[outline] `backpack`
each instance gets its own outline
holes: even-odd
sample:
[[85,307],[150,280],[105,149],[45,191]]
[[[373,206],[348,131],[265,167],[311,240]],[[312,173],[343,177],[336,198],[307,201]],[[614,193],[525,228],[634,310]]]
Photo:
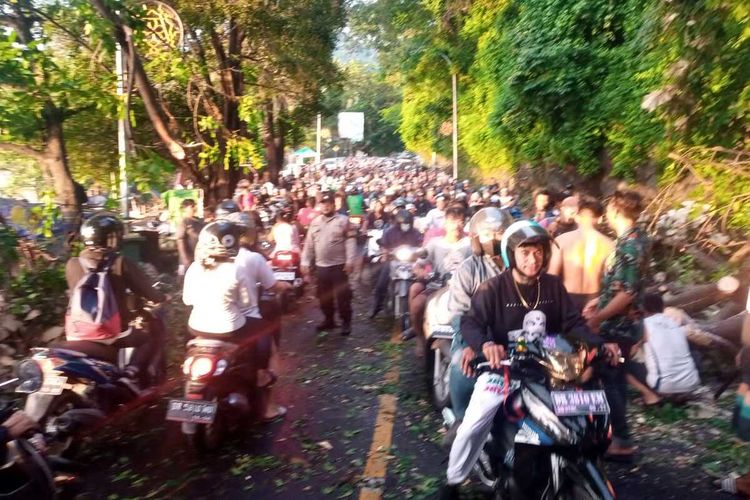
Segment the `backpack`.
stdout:
[[87,341],[108,340],[116,338],[121,332],[121,317],[115,294],[111,284],[109,271],[118,255],[114,252],[96,265],[82,257],[77,258],[86,274],[77,282],[70,299],[65,320],[65,332],[67,341]]

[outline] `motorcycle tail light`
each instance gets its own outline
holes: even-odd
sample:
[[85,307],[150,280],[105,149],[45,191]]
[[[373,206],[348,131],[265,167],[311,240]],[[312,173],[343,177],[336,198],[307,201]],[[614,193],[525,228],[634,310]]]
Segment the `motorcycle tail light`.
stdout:
[[190,365],[190,374],[192,378],[197,379],[205,377],[211,374],[214,370],[214,363],[213,359],[206,357],[195,357]]

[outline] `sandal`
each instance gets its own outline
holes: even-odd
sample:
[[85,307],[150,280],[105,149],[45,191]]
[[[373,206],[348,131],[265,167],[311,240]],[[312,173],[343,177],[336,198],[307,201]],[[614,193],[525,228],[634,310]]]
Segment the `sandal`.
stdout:
[[276,415],[269,417],[265,417],[261,419],[261,423],[268,424],[284,419],[288,411],[286,407],[279,405],[278,408],[278,412]]
[[730,475],[722,479],[714,481],[714,483],[721,491],[732,494],[737,494],[736,480],[741,476],[736,473],[731,473]]

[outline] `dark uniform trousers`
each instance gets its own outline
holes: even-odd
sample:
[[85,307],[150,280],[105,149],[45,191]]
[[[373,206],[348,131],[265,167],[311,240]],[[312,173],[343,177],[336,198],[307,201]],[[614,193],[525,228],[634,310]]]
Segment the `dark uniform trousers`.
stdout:
[[351,323],[352,313],[351,300],[352,294],[347,275],[343,264],[326,267],[317,267],[317,296],[320,302],[320,306],[327,322],[333,322],[335,313],[334,298],[338,306],[339,315],[343,323]]

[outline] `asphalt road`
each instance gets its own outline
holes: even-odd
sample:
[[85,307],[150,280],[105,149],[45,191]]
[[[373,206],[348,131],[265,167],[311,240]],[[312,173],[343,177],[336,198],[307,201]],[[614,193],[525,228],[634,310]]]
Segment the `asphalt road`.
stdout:
[[[322,318],[310,294],[293,312],[285,316],[282,346],[283,371],[277,385],[278,401],[290,409],[285,421],[265,426],[253,424],[231,438],[219,453],[197,457],[186,445],[177,424],[164,421],[166,398],[117,422],[87,447],[81,459],[90,465],[84,475],[81,499],[164,498],[324,499],[435,498],[444,474],[447,454],[439,445],[442,436],[438,416],[428,402],[421,359],[417,358],[412,345],[393,343],[391,324],[385,319],[367,320],[370,288],[362,285],[355,298],[355,318],[351,337],[342,337],[334,332],[317,334],[313,326]],[[674,466],[669,458],[690,453],[690,443],[662,439],[659,434],[638,441],[645,455],[638,465],[609,467],[609,472],[620,499],[694,499],[728,498],[715,492],[696,462]],[[478,486],[468,485],[464,498],[485,498]],[[651,449],[661,451],[649,458]]]

